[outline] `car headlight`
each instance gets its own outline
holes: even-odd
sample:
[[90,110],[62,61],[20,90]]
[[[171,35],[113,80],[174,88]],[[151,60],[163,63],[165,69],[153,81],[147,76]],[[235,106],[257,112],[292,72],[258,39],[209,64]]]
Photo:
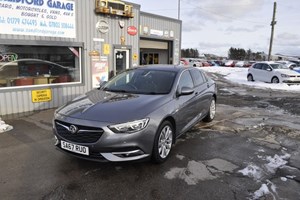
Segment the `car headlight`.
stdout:
[[281,77],[285,78],[289,78],[290,76],[285,74],[281,74]]
[[55,110],[54,115],[54,119],[58,118],[62,115],[58,113],[58,110]]
[[109,129],[116,133],[133,133],[139,131],[143,129],[148,125],[149,120],[148,118],[144,118],[146,119],[138,120],[134,121],[125,123],[119,124],[108,126]]

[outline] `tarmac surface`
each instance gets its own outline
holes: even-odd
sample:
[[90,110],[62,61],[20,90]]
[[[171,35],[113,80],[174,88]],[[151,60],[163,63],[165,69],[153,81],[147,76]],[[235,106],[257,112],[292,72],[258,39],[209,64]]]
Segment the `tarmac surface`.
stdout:
[[0,199],[8,199],[123,199],[288,199],[295,200],[300,198],[300,95],[296,93],[267,91],[239,86],[226,81],[220,76],[213,75],[219,86],[219,96],[217,102],[217,115],[215,120],[208,124],[200,123],[178,140],[174,146],[168,160],[161,165],[153,164],[149,161],[120,163],[101,163],[82,160],[66,155],[55,149],[52,128],[52,120],[54,109],[36,112],[24,115],[4,118],[6,123],[13,126],[13,130],[0,134]]

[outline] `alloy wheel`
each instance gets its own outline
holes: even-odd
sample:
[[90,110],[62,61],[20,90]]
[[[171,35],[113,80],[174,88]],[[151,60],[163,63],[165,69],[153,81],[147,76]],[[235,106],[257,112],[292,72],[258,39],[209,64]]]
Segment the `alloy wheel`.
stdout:
[[158,152],[161,158],[166,158],[169,154],[171,150],[173,137],[172,128],[170,126],[166,125],[167,126],[164,126],[160,133],[158,143]]

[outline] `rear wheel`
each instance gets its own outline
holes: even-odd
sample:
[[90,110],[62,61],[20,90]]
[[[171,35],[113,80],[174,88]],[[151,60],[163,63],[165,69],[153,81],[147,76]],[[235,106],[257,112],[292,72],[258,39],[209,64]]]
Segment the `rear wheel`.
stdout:
[[215,118],[216,110],[216,102],[214,97],[211,101],[209,109],[209,111],[203,120],[205,122],[210,122]]
[[274,83],[279,83],[280,82],[278,78],[278,76],[277,78],[276,76],[272,78],[271,82]]
[[168,121],[164,121],[159,127],[155,137],[152,155],[152,158],[153,162],[158,163],[163,163],[168,157],[171,151],[173,141],[173,137],[174,129],[172,124]]
[[252,75],[250,74],[248,74],[247,79],[248,81],[252,81],[253,83],[254,80]]

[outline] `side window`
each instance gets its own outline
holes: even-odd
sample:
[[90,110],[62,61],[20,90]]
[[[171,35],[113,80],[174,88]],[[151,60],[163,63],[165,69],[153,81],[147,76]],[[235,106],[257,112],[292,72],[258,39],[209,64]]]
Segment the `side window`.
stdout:
[[269,65],[265,64],[263,64],[262,69],[264,70],[268,70],[269,69],[270,70],[271,69]]
[[194,83],[195,86],[198,86],[205,82],[202,74],[200,70],[196,69],[192,69],[191,72],[191,73]]
[[181,76],[179,82],[178,87],[180,88],[185,87],[194,88],[194,86],[192,78],[189,71],[184,71]]
[[253,68],[258,69],[262,69],[262,64],[258,63],[259,64],[255,64]]

